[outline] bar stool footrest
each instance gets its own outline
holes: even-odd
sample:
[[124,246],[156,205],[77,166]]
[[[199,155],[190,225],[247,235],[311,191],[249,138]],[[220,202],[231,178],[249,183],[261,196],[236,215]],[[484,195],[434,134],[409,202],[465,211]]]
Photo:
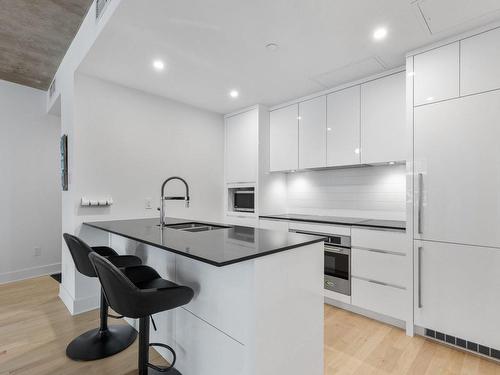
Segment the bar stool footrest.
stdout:
[[[171,365],[166,367],[161,366],[157,366],[149,362],[147,364],[148,367],[156,372],[160,374],[175,375],[182,375],[174,367],[176,360],[176,354],[174,350],[174,349],[167,345],[162,343],[150,343],[149,346],[152,347],[156,346],[161,347],[166,349],[172,354],[173,358]],[[151,371],[148,372],[151,373]]]

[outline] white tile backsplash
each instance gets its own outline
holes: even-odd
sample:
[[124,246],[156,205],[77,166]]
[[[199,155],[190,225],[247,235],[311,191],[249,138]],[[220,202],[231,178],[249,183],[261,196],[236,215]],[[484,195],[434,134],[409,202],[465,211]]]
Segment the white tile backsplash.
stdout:
[[406,165],[390,165],[341,169],[300,172],[287,174],[288,213],[327,215],[336,216],[335,215],[373,218],[405,220],[406,176]]

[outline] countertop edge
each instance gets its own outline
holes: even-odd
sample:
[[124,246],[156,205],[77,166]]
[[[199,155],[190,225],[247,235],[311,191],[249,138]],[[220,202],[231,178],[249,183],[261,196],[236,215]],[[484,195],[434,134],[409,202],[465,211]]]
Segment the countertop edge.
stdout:
[[270,215],[260,215],[258,219],[270,219],[280,221],[289,221],[309,223],[313,223],[322,224],[343,226],[350,227],[356,227],[378,229],[385,230],[402,231],[406,231],[406,226],[405,228],[389,226],[378,225],[374,225],[358,223],[350,223],[330,221],[318,219],[308,219],[290,218],[286,218]]
[[255,259],[300,247],[307,246],[316,243],[323,242],[325,238],[317,238],[295,245],[291,245],[271,250],[263,253],[255,254],[229,261],[223,262],[214,262],[207,259],[191,255],[181,251],[152,242],[121,233],[113,230],[102,228],[95,223],[83,222],[82,224],[93,228],[117,235],[148,245],[158,248],[195,260],[218,267],[226,266],[250,260]]

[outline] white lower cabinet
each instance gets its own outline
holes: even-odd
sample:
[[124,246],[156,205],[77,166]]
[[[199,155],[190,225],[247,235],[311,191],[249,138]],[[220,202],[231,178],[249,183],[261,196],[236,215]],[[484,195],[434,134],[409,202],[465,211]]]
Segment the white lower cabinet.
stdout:
[[403,320],[405,320],[407,316],[407,305],[406,290],[399,288],[382,284],[372,280],[365,280],[352,277],[352,293],[351,300],[353,305],[381,314]]
[[407,269],[407,257],[404,255],[397,255],[389,253],[385,253],[374,250],[368,250],[352,248],[352,253],[351,272],[352,276],[381,282],[386,284],[403,288],[407,285],[408,274]]
[[259,228],[279,231],[283,231],[288,232],[289,228],[289,223],[286,221],[268,220],[260,219],[259,222]]
[[367,229],[353,228],[351,232],[351,239],[352,247],[351,258],[352,294],[351,299],[352,305],[401,320],[407,320],[411,309],[409,305],[408,287],[410,280],[411,268],[408,255],[408,241],[406,232],[400,231],[386,231]]
[[414,256],[415,274],[415,303],[414,316],[416,325],[497,349],[500,349],[500,271],[500,249],[425,241],[415,241]]
[[257,228],[259,224],[259,219],[255,216],[250,216],[226,215],[224,223],[228,225],[245,226],[250,227]]

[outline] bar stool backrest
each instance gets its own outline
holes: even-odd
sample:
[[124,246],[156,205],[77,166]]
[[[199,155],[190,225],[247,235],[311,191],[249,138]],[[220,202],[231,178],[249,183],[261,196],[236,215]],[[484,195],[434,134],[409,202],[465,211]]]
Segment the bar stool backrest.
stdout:
[[76,269],[82,274],[89,277],[96,277],[95,271],[89,259],[89,254],[93,252],[90,246],[86,244],[83,240],[73,235],[64,232],[63,237],[69,249],[75,265]]
[[127,277],[127,276],[109,261],[95,252],[92,252],[89,256],[90,261],[93,265],[100,282],[108,303],[111,308],[118,313],[124,316],[135,318],[139,317],[137,315],[135,303],[139,300],[140,291]]

